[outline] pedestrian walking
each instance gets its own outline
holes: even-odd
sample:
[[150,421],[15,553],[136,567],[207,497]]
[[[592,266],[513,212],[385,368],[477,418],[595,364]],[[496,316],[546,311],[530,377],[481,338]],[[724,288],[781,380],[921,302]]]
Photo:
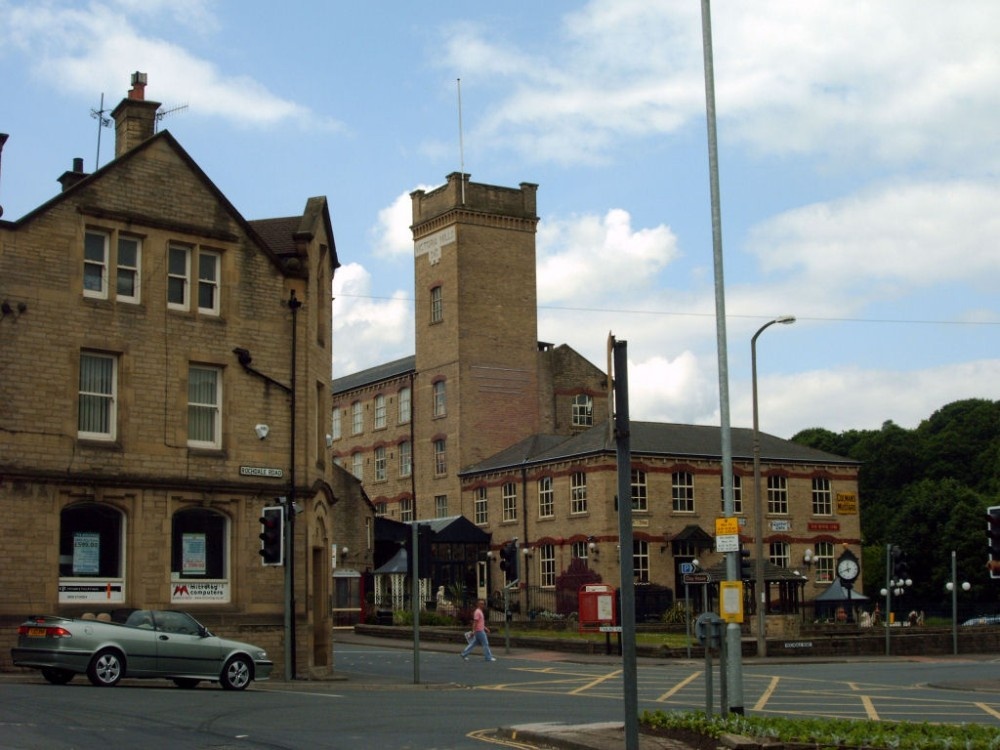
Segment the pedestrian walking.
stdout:
[[489,629],[485,622],[485,617],[484,613],[485,605],[485,600],[479,599],[473,615],[472,631],[472,637],[469,641],[467,646],[461,653],[461,657],[467,661],[468,655],[477,644],[482,647],[485,660],[489,662],[496,661],[496,659],[492,654],[489,643],[488,638]]

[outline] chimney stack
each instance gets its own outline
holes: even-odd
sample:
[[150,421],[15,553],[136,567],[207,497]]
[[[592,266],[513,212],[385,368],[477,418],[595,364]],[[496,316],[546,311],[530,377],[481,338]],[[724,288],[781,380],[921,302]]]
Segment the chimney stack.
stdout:
[[155,132],[156,112],[160,106],[160,102],[146,101],[144,92],[147,82],[147,74],[135,71],[131,78],[132,87],[127,95],[111,113],[116,125],[115,132],[116,139],[115,158],[119,157],[152,136]]
[[62,191],[64,192],[88,176],[84,171],[84,160],[80,157],[73,158],[73,166],[71,171],[64,172],[58,179],[62,187]]

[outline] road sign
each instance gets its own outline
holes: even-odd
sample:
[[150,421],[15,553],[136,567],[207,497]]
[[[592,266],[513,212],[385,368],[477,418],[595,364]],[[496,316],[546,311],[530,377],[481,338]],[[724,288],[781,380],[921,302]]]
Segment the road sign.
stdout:
[[720,517],[715,519],[715,528],[716,536],[731,535],[739,535],[739,517],[731,516],[733,517]]
[[716,551],[721,553],[736,552],[740,551],[739,534],[716,535]]
[[680,563],[680,572],[683,574],[689,574],[695,572],[695,567],[691,562]]
[[712,577],[710,573],[704,572],[700,572],[696,573],[683,574],[683,583],[688,584],[707,584],[712,582]]

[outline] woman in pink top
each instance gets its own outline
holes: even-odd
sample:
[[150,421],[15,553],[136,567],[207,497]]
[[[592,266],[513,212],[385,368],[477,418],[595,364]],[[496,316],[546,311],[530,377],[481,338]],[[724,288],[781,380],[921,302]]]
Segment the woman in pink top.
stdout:
[[485,600],[479,599],[473,615],[473,625],[472,629],[473,637],[469,642],[467,646],[461,653],[461,657],[467,661],[468,655],[477,644],[481,646],[484,654],[485,660],[489,662],[496,661],[496,659],[491,652],[487,635],[489,630],[485,623],[484,609],[485,605]]

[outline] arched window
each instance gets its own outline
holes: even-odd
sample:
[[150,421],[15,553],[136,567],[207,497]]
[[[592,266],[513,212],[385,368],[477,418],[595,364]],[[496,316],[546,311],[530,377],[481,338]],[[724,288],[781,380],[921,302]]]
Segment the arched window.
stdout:
[[61,578],[84,578],[117,579],[123,577],[122,563],[123,533],[124,524],[122,512],[106,505],[88,502],[68,506],[61,512],[60,527],[59,574]]
[[220,513],[202,508],[191,508],[178,511],[172,516],[171,571],[173,579],[223,579],[227,577],[226,563],[227,557],[228,519]]

